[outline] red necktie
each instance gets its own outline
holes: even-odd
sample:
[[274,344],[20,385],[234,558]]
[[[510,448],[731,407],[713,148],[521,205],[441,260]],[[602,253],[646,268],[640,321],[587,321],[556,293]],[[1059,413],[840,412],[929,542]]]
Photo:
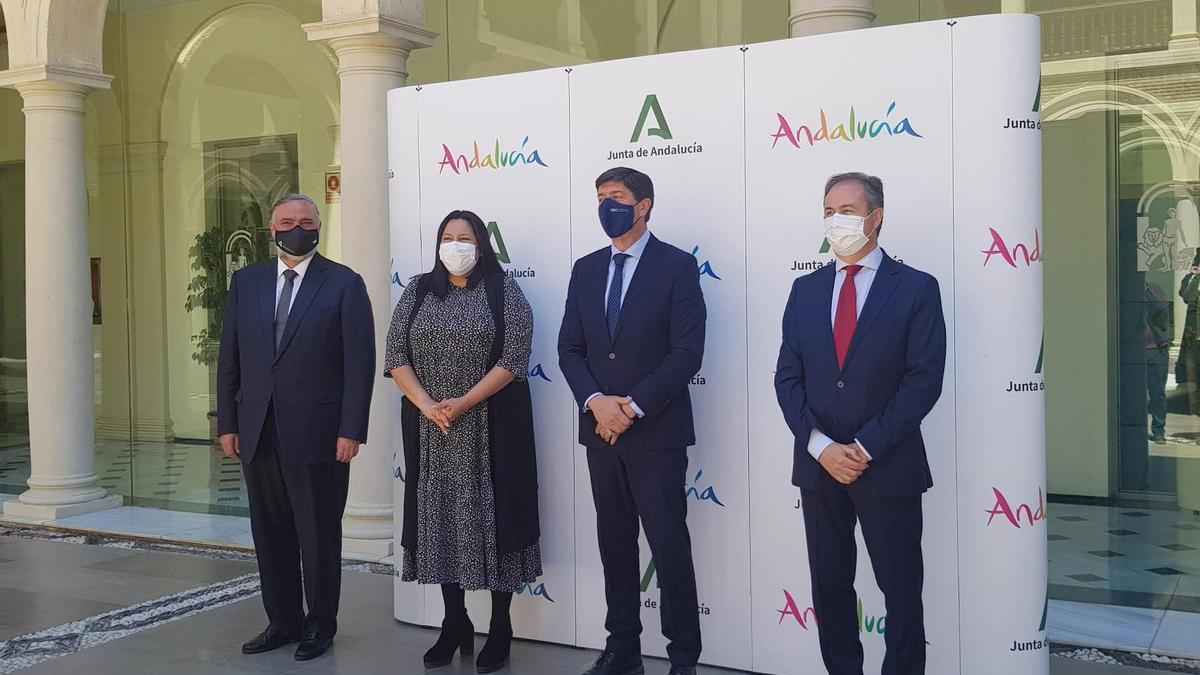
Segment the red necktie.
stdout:
[[846,275],[838,299],[834,324],[834,340],[839,369],[843,368],[845,361],[857,324],[857,295],[854,277],[863,268],[859,265],[848,265],[844,269]]

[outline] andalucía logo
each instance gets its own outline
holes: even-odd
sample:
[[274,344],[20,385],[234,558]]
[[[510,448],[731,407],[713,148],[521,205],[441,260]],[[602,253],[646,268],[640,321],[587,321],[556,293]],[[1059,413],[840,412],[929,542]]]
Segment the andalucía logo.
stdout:
[[782,139],[795,148],[812,147],[819,142],[828,142],[838,140],[850,142],[907,135],[916,138],[924,138],[916,131],[908,116],[897,120],[893,117],[897,104],[893,101],[888,107],[883,118],[865,119],[858,117],[855,107],[850,106],[847,120],[839,121],[835,118],[831,123],[824,108],[819,110],[819,119],[809,124],[792,125],[783,114],[777,112],[778,128],[772,135],[774,149]]
[[713,503],[721,507],[726,507],[719,498],[713,486],[701,487],[701,479],[703,475],[703,470],[699,469],[696,473],[692,480],[691,484],[686,487],[686,496],[701,502],[708,501]]
[[1012,652],[1021,652],[1038,651],[1049,648],[1049,642],[1045,635],[1048,611],[1048,594],[1044,598],[1043,608],[1039,625],[1037,631],[1043,634],[1032,640],[1023,641],[1013,640],[1012,646],[1008,650]]
[[[656,576],[656,565],[652,558],[648,564],[644,572],[641,583],[641,591],[643,594],[648,592]],[[712,613],[710,608],[705,603],[700,602],[697,608],[698,614],[702,616],[708,616]],[[647,598],[643,603],[643,607],[647,609],[658,609],[658,602],[652,598]]]
[[717,280],[721,280],[721,277],[715,273],[710,260],[699,262],[698,253],[700,249],[700,245],[695,245],[692,250],[692,255],[698,259],[698,268],[700,276],[708,276]]
[[542,364],[538,363],[529,371],[529,379],[539,378],[551,383],[552,381],[545,373]]
[[455,154],[447,144],[442,144],[444,154],[439,163],[439,175],[448,168],[455,174],[468,173],[475,170],[486,169],[496,170],[520,166],[537,165],[548,167],[547,163],[543,161],[537,149],[529,147],[529,137],[525,136],[519,147],[502,151],[500,140],[495,138],[493,152],[481,154],[479,142],[473,143],[473,154]]
[[[1024,119],[1015,119],[1011,117],[1007,117],[1003,129],[1028,130],[1034,130],[1041,129],[1041,121],[1032,117]],[[1032,112],[1036,114],[1040,113],[1041,83],[1039,79],[1033,105]]]
[[991,526],[998,516],[1002,517],[1001,523],[1005,522],[1017,529],[1033,527],[1037,524],[1045,521],[1044,491],[1039,487],[1036,505],[1017,503],[1015,510],[1008,498],[997,488],[993,486],[994,505],[984,512],[988,514],[987,526]]
[[1044,259],[1040,246],[1040,231],[1035,226],[1032,241],[1021,242],[1014,239],[1007,240],[994,228],[988,227],[992,243],[989,248],[980,252],[985,256],[983,266],[987,266],[994,256],[998,256],[1003,263],[1015,269],[1032,267],[1033,263],[1043,263]]
[[[801,609],[787,589],[783,589],[785,600],[784,607],[775,611],[780,615],[779,624],[783,623],[784,619],[790,617],[804,630],[808,630],[810,625],[817,626],[817,616],[815,611],[811,606]],[[884,635],[886,628],[886,615],[874,616],[865,610],[863,600],[859,598],[857,604],[857,616],[859,632],[871,635]]]
[[[486,227],[498,260],[503,264],[511,264],[511,257],[505,243],[504,239],[497,221],[489,221]],[[505,269],[504,272],[510,278],[536,278],[536,270],[530,266],[523,269]]]
[[1040,377],[1043,371],[1044,349],[1044,336],[1043,334],[1040,344],[1036,363],[1033,374],[1038,377],[1033,378],[1027,381],[1018,382],[1011,379],[1005,393],[1016,393],[1041,392],[1045,390],[1045,385],[1044,378]]
[[[674,137],[670,129],[657,95],[652,93],[645,97],[628,143],[641,143],[651,135],[665,141],[673,141]],[[674,142],[667,144],[656,144],[649,147],[639,147],[635,149],[610,149],[607,160],[611,160],[696,154],[704,151],[699,142],[684,143]],[[646,124],[653,115],[653,127]]]
[[[405,286],[398,271],[393,268],[391,276],[391,283],[402,288],[406,287]],[[390,261],[390,266],[394,264],[394,259]]]
[[521,588],[517,590],[517,595],[528,595],[534,598],[541,598],[548,602],[555,603],[555,602],[548,592],[544,583],[539,583],[535,586],[527,582]]

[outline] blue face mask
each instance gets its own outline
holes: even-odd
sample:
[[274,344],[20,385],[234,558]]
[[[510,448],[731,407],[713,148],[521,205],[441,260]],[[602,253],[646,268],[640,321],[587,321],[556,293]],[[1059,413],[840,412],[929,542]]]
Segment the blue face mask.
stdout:
[[634,205],[627,205],[608,198],[599,205],[599,217],[602,227],[609,238],[614,239],[621,237],[632,229],[635,221]]

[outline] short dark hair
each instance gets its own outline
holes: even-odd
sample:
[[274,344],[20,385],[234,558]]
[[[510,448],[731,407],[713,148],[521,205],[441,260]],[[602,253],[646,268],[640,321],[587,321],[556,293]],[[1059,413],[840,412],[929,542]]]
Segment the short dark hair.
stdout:
[[504,273],[491,243],[487,227],[478,215],[468,210],[454,210],[447,214],[439,226],[434,244],[434,265],[429,277],[431,291],[440,299],[444,299],[449,291],[450,284],[448,271],[440,257],[439,252],[442,237],[449,222],[458,219],[464,220],[470,224],[477,240],[478,261],[468,278],[468,284],[472,286],[485,277]]
[[[653,208],[654,192],[653,182],[649,176],[632,168],[624,167],[614,167],[603,172],[596,180],[595,185],[597,189],[602,185],[609,182],[620,182],[633,193],[635,200],[651,199],[651,212]],[[645,219],[649,220],[649,211]]]
[[868,208],[873,211],[884,207],[884,193],[883,184],[880,178],[859,172],[847,172],[831,176],[826,182],[823,196],[828,196],[829,192],[837,185],[843,182],[852,181],[859,183],[862,187],[866,195]]

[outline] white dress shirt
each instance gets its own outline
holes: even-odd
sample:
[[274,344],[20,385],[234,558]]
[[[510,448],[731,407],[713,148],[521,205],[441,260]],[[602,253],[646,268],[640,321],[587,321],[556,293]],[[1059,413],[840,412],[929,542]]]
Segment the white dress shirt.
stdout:
[[[854,277],[856,296],[856,317],[860,316],[876,274],[883,261],[883,251],[879,246],[856,264],[862,267]],[[845,268],[849,265],[839,258],[835,262],[836,268],[831,307],[831,329],[836,323],[836,313],[841,291],[846,279]],[[815,427],[810,434],[807,450],[813,458],[818,460],[825,449],[836,442]],[[855,441],[867,456],[868,460],[872,459],[864,446],[856,439]]]
[[[623,253],[629,256],[624,262],[621,294],[622,308],[637,266],[645,251],[651,236],[649,229],[625,251],[621,251],[614,245],[610,246],[610,258],[605,293],[605,301],[604,308],[607,310],[611,287],[616,266],[613,258],[619,253]],[[595,392],[585,400],[584,410],[588,410],[590,402],[597,396],[602,396],[601,392]],[[644,417],[644,413],[634,401],[631,405],[639,418]]]
[[277,310],[286,279],[283,273],[288,269],[292,269],[298,274],[293,283],[293,289],[288,309],[290,314],[291,308],[294,303],[312,258],[311,254],[293,268],[289,268],[281,257],[277,258],[277,273],[275,299],[275,307]]

